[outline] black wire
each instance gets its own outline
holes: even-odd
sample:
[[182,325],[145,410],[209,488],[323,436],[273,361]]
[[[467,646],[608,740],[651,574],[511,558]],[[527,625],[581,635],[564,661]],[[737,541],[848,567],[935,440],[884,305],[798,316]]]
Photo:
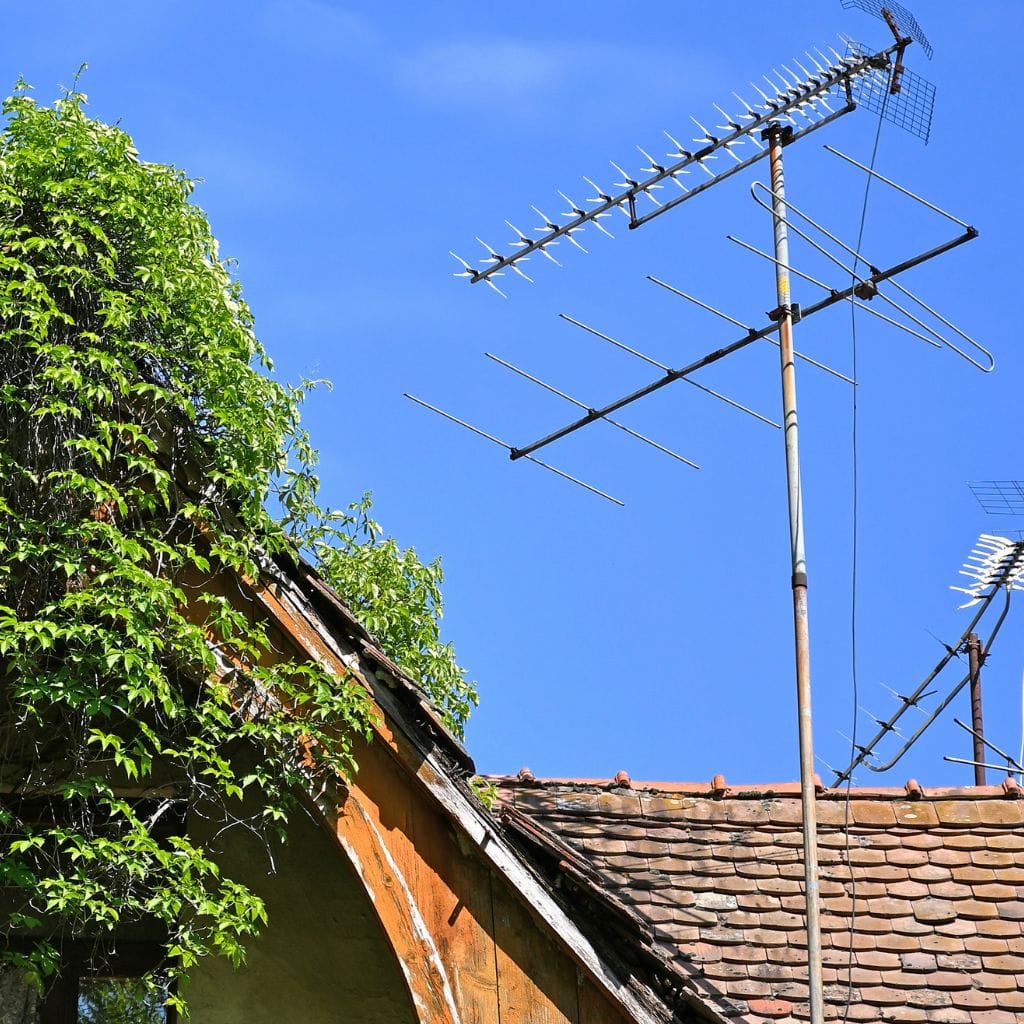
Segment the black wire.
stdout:
[[[859,698],[857,644],[857,599],[859,480],[858,451],[858,382],[856,307],[851,301],[851,375],[853,379],[851,413],[852,481],[851,624],[851,680],[852,686],[851,761],[856,757]],[[846,863],[850,868],[850,896],[851,902],[846,986],[847,990],[842,1019],[843,1024],[847,1024],[852,996],[852,972],[854,964],[854,933],[857,909],[856,880],[850,861],[850,834],[849,830],[852,774],[846,780],[843,827],[845,840],[844,854]],[[860,254],[866,223],[869,196],[873,177],[868,173],[865,186],[857,240],[855,251]],[[880,107],[869,167],[873,172],[878,152],[882,125],[889,96],[888,90]],[[859,256],[854,256],[852,284],[856,284]]]

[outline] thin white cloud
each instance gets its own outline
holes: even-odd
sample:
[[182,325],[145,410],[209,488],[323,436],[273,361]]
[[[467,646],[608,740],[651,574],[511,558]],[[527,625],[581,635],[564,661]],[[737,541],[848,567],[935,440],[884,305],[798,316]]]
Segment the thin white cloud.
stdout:
[[472,106],[487,102],[534,98],[550,89],[571,73],[578,60],[561,48],[500,39],[464,39],[438,42],[424,47],[398,62],[399,81],[422,97],[439,103]]
[[363,56],[380,45],[380,35],[372,21],[362,15],[322,0],[292,0],[287,5],[256,4],[254,18],[261,31],[276,45],[283,47],[305,58],[349,58]]
[[604,90],[626,96],[650,88],[668,88],[707,73],[707,62],[690,54],[684,58],[653,47],[623,46],[594,42],[536,42],[500,37],[467,37],[432,42],[396,61],[398,84],[436,105],[473,107],[499,103],[518,102],[529,108],[551,98],[552,93],[571,84],[582,85],[602,80]]

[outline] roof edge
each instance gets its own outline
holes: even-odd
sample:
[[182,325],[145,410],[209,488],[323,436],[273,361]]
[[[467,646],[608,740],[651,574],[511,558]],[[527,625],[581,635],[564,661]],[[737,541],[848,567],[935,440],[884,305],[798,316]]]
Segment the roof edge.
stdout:
[[[709,782],[633,781],[621,770],[614,778],[606,779],[554,777],[535,777],[527,768],[514,775],[488,774],[482,776],[489,782],[503,789],[529,789],[564,788],[582,791],[614,791],[724,799],[753,799],[800,797],[800,782],[787,782],[727,783],[722,775],[717,775]],[[825,787],[818,782],[817,793],[818,800],[951,800],[1021,799],[1024,791],[1014,778],[1008,777],[997,784],[982,786],[948,786],[924,787],[911,778],[903,786],[881,787]]]

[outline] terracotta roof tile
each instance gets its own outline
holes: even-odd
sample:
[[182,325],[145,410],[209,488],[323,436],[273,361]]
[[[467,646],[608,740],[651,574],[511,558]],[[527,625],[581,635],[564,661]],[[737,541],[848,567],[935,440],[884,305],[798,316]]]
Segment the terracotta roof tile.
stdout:
[[935,1024],[971,1024],[972,1019],[971,1015],[962,1010],[950,1007],[934,1011],[930,1011],[926,1013],[926,1020]]
[[969,984],[960,989],[951,991],[950,995],[953,1005],[965,1009],[982,1009],[995,1008],[997,1004],[997,996],[995,992],[973,989]]
[[[914,937],[909,935],[892,933],[892,934],[877,936],[874,940],[874,945],[883,950],[902,952],[924,948],[928,948],[927,943],[931,936]],[[962,947],[958,944],[956,948]]]
[[938,823],[938,818],[935,810],[929,803],[919,800],[894,804],[894,810],[897,820],[901,823],[916,825],[933,825]]
[[915,869],[914,876],[918,881],[925,882],[943,881],[951,878],[951,872],[949,868],[941,866],[931,860],[928,864]]
[[[1019,1024],[1024,1013],[1024,802],[1019,793],[994,786],[964,791],[913,789],[861,791],[818,795],[826,1018],[854,1022],[915,1021],[927,1024]],[[630,789],[610,792],[604,784],[499,781],[503,800],[574,849],[594,868],[600,884],[649,927],[658,954],[697,980],[692,991],[720,1012],[748,1024],[759,1021],[795,1024],[808,1020],[800,802],[796,786],[738,787],[681,784],[654,787],[633,781]]]
[[1006,939],[992,938],[977,936],[966,938],[964,943],[966,951],[977,953],[992,953],[999,954],[1009,951],[1009,944]]
[[1008,920],[1020,920],[1024,919],[1024,904],[1016,900],[1012,902],[998,902],[996,906],[1000,918]]
[[751,1013],[764,1017],[777,1019],[790,1016],[792,1009],[792,1005],[789,1001],[783,1000],[761,999],[753,999],[748,1001],[748,1008]]
[[923,988],[909,991],[907,995],[907,1004],[928,1009],[952,1007],[952,999],[948,992]]
[[934,934],[920,937],[917,944],[917,948],[933,952],[956,952],[965,949],[965,939],[953,936]]

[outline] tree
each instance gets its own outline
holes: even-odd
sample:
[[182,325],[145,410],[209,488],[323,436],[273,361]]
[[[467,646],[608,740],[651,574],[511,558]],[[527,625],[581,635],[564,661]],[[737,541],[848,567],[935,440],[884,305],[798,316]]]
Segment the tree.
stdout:
[[[249,311],[200,210],[189,201],[193,183],[176,168],[141,161],[126,133],[86,116],[84,95],[69,91],[51,107],[36,105],[22,82],[5,104],[0,144],[0,403],[5,428],[0,450],[0,756],[9,797],[0,805],[0,883],[19,896],[9,928],[30,932],[57,923],[62,938],[107,933],[132,920],[156,920],[164,930],[172,977],[211,952],[241,960],[244,940],[267,920],[261,901],[221,872],[213,852],[188,836],[181,823],[200,805],[238,823],[257,797],[254,827],[282,829],[297,790],[314,774],[350,771],[352,736],[369,731],[367,695],[353,679],[337,679],[310,663],[260,664],[270,645],[266,634],[215,593],[188,601],[186,582],[197,574],[236,573],[253,578],[262,559],[312,553],[400,664],[420,675],[454,729],[460,729],[476,697],[438,633],[440,568],[382,538],[365,498],[345,513],[324,512],[317,504],[316,454],[298,420],[305,385],[293,389],[273,381]],[[41,976],[55,967],[58,952],[44,934],[33,948],[4,954],[19,967]],[[175,795],[129,800],[118,793],[125,779],[142,792],[158,777],[175,779]],[[315,705],[316,715],[294,716],[287,707]],[[313,766],[300,764],[299,749],[316,752]]]
[[312,545],[321,572],[367,629],[380,639],[385,650],[412,678],[420,681],[450,729],[461,737],[470,712],[477,703],[475,684],[467,680],[465,672],[457,663],[452,645],[440,639],[440,620],[444,614],[441,587],[443,572],[440,557],[428,564],[421,563],[413,548],[403,550],[394,538],[385,537],[379,524],[369,517],[373,507],[369,493],[359,501],[352,503],[346,513],[336,514],[325,537]]

